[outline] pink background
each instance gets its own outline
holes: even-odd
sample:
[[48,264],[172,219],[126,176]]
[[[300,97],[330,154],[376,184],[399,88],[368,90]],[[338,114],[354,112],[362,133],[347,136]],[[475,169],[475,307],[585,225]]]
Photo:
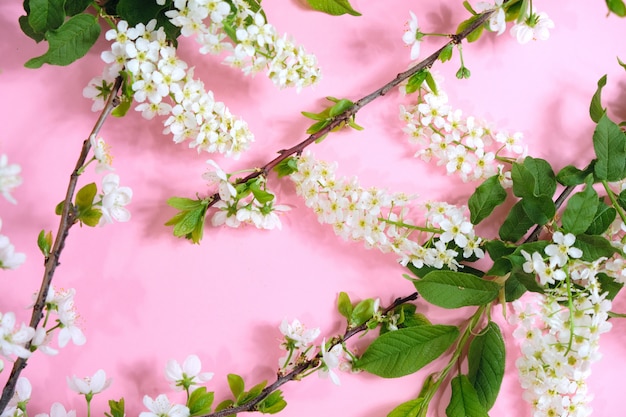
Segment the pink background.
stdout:
[[[200,246],[175,238],[163,223],[175,213],[165,203],[166,198],[206,192],[202,176],[208,156],[172,143],[156,120],[146,121],[133,111],[123,119],[108,119],[102,132],[115,157],[114,164],[123,184],[133,187],[132,222],[99,228],[72,228],[55,280],[55,286],[77,290],[76,305],[88,342],[84,347],[68,346],[56,357],[35,354],[23,374],[30,379],[34,391],[29,413],[47,412],[55,400],[84,414],[84,401],[68,390],[64,379],[69,375],[87,376],[103,367],[114,384],[93,402],[98,416],[109,398],[126,397],[128,416],[143,411],[142,396],[171,392],[162,374],[167,360],[198,353],[206,370],[216,373],[209,385],[220,401],[227,396],[226,373],[239,373],[250,385],[264,379],[273,380],[280,351],[278,323],[296,317],[329,337],[343,331],[343,323],[334,308],[338,292],[346,291],[355,299],[379,296],[385,304],[414,290],[393,257],[336,238],[330,226],[320,226],[288,181],[272,182],[281,202],[293,208],[283,219],[283,231],[208,229]],[[502,129],[523,131],[532,155],[549,159],[557,169],[569,163],[585,164],[591,156],[588,103],[602,74],[610,74],[604,100],[615,119],[626,120],[626,76],[614,57],[626,58],[626,23],[613,16],[607,17],[603,2],[599,1],[535,2],[535,7],[548,13],[556,24],[549,41],[520,45],[507,34],[497,38],[492,34],[464,48],[466,65],[472,70],[471,80],[456,81],[457,53],[451,65],[437,64],[452,106],[493,122]],[[314,89],[277,91],[262,74],[251,80],[221,64],[219,58],[200,56],[192,39],[181,40],[180,57],[197,66],[197,74],[233,112],[246,118],[257,140],[239,162],[215,157],[228,171],[260,166],[274,156],[276,151],[301,141],[309,121],[298,114],[302,110],[316,111],[327,95],[358,99],[394,77],[409,65],[409,51],[400,40],[411,8],[418,16],[425,32],[451,32],[466,14],[459,1],[392,2],[352,0],[363,17],[330,17],[307,10],[297,0],[268,2],[264,5],[270,20],[281,32],[287,32],[318,57],[324,77]],[[21,34],[17,23],[22,1],[0,2],[0,90],[2,97],[0,152],[22,165],[24,184],[16,190],[17,207],[0,200],[2,231],[29,260],[17,271],[0,273],[0,312],[15,311],[20,320],[28,321],[31,294],[38,289],[43,269],[35,238],[41,229],[58,230],[54,207],[62,198],[80,147],[98,116],[90,111],[91,103],[82,97],[82,88],[103,69],[98,53],[109,46],[102,39],[86,58],[66,68],[46,66],[36,71],[23,68],[24,61],[46,50]],[[404,99],[395,91],[366,107],[356,118],[366,131],[336,133],[312,149],[319,158],[338,161],[340,175],[357,175],[363,185],[419,193],[422,198],[464,202],[473,188],[411,157],[414,152],[398,121],[398,104]],[[409,377],[387,380],[368,375],[341,374],[340,388],[314,375],[283,387],[288,404],[283,416],[341,415],[367,417],[386,415],[394,406],[415,396],[425,375],[442,367],[441,361]],[[596,416],[622,415],[623,373],[626,363],[626,324],[616,319],[612,332],[602,338],[603,360],[596,364],[590,382]],[[510,352],[501,394],[490,415],[519,417],[531,415],[518,386],[514,362],[517,352],[508,325],[503,330]],[[464,312],[449,312],[420,303],[418,308],[436,323],[460,323]],[[449,390],[432,403],[431,416],[444,416],[449,394]],[[424,44],[422,58],[441,44],[435,37]],[[624,296],[619,296],[613,310],[626,312]],[[81,184],[100,178],[87,172]],[[9,372],[0,374],[2,386]],[[364,347],[363,340],[350,345]]]

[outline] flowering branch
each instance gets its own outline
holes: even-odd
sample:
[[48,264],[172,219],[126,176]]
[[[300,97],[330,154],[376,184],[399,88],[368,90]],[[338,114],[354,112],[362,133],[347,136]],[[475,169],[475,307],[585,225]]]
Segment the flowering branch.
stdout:
[[[296,380],[304,374],[308,370],[316,368],[320,363],[321,353],[318,353],[315,357],[311,359],[296,365],[292,371],[284,375],[279,375],[274,383],[264,388],[259,395],[247,403],[234,407],[222,410],[209,414],[203,417],[224,417],[238,413],[256,411],[255,407],[280,387],[290,381]],[[357,334],[367,330],[367,322],[355,327],[349,327],[343,335],[335,338],[327,350],[331,350],[335,346],[341,344]],[[406,303],[417,299],[419,293],[415,292],[405,297],[398,298],[386,308],[381,311],[383,315]]]
[[[482,26],[491,16],[495,10],[487,10],[476,17],[469,26],[459,33],[449,35],[450,41],[426,58],[406,71],[399,74],[392,80],[376,90],[360,99],[344,111],[333,118],[327,125],[304,140],[291,148],[278,151],[279,155],[275,158],[245,177],[238,179],[236,183],[245,183],[250,180],[258,177],[266,175],[281,162],[293,155],[300,154],[306,147],[319,140],[332,131],[345,125],[355,116],[358,111],[374,100],[385,95],[391,90],[420,71],[431,67],[446,49],[454,45],[458,45],[467,37],[478,28]],[[208,207],[212,206],[220,200],[220,194],[215,192],[209,199]]]
[[[45,257],[45,267],[41,286],[31,316],[30,327],[36,329],[43,316],[46,298],[49,291],[54,274],[71,227],[78,221],[76,209],[72,203],[81,169],[84,165],[91,147],[90,139],[88,137],[83,143],[82,148],[74,169],[71,174],[65,198],[62,204],[62,211],[56,238],[49,253]],[[27,364],[27,359],[19,357],[15,361],[11,373],[0,398],[0,413],[2,413],[13,395],[19,376]],[[122,84],[122,78],[118,76],[106,104],[92,130],[90,137],[97,135],[110,113],[118,104],[117,93]],[[31,341],[25,345],[26,350],[30,348]]]

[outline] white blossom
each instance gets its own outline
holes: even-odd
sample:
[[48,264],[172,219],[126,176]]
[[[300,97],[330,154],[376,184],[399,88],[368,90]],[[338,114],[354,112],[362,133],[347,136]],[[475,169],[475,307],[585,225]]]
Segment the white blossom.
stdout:
[[0,193],[4,196],[6,200],[16,205],[17,201],[13,197],[11,193],[15,188],[22,184],[22,179],[20,175],[21,171],[21,166],[18,164],[9,164],[7,154],[0,154]]
[[104,370],[100,369],[90,377],[80,378],[76,376],[67,377],[67,383],[70,389],[82,395],[88,396],[92,396],[101,392],[110,386],[112,381],[110,378],[106,379],[106,374]]
[[165,394],[160,394],[157,398],[153,399],[146,395],[143,400],[144,405],[148,408],[149,412],[141,412],[139,417],[189,417],[189,409],[185,406],[178,404],[172,404]]
[[182,365],[174,360],[168,360],[165,371],[167,380],[170,381],[172,388],[178,391],[189,388],[192,390],[202,383],[209,381],[213,377],[213,373],[207,372],[201,372],[202,363],[197,355],[189,355],[184,361]]
[[130,211],[124,207],[131,202],[133,192],[129,187],[119,187],[119,176],[111,173],[105,176],[102,181],[102,195],[101,206],[102,216],[100,220],[100,225],[110,224],[114,221],[123,222],[129,221],[131,216]]
[[51,407],[50,414],[44,413],[37,414],[35,417],[76,417],[76,410],[66,410],[64,406],[60,403],[54,402]]
[[407,24],[408,27],[404,34],[402,38],[403,42],[408,46],[411,46],[411,51],[410,56],[411,60],[416,60],[419,56],[420,52],[420,48],[422,40],[423,34],[420,33],[419,27],[418,20],[415,14],[410,10],[410,19]]
[[25,348],[25,344],[29,342],[33,337],[35,333],[35,330],[23,323],[18,327],[16,329],[16,318],[14,312],[8,312],[4,314],[0,313],[0,354],[11,360],[13,355],[23,358],[27,358],[32,354],[29,350]]

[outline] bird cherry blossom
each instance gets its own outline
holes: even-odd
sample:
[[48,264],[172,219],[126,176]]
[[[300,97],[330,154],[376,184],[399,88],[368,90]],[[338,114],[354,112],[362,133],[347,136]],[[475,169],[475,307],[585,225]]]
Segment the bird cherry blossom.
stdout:
[[166,378],[171,384],[172,388],[178,391],[183,390],[187,391],[188,393],[198,387],[199,385],[212,379],[214,373],[206,372],[201,372],[202,363],[197,355],[189,355],[184,361],[182,365],[174,360],[168,360],[165,371]]

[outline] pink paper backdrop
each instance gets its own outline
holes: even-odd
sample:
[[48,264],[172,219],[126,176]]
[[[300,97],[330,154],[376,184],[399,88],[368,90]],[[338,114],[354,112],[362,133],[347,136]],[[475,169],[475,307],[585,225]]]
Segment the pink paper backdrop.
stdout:
[[[163,224],[175,212],[164,203],[170,196],[191,196],[207,187],[201,178],[208,156],[175,144],[161,133],[162,125],[132,112],[123,119],[108,119],[102,132],[115,156],[114,165],[124,184],[133,187],[132,222],[97,228],[72,228],[55,280],[55,286],[77,290],[76,305],[88,342],[84,347],[66,346],[56,358],[35,354],[23,374],[30,379],[34,391],[29,413],[47,412],[55,400],[84,414],[84,401],[66,388],[67,375],[87,376],[102,368],[114,379],[111,388],[94,400],[95,415],[101,415],[108,398],[126,397],[128,416],[144,410],[141,398],[171,391],[162,374],[168,358],[181,361],[191,352],[200,355],[205,369],[216,373],[209,386],[220,400],[227,396],[226,373],[239,373],[251,384],[266,378],[273,381],[280,352],[278,325],[283,318],[298,318],[329,337],[344,330],[334,306],[338,292],[346,291],[355,299],[379,296],[385,304],[414,290],[392,257],[337,238],[330,227],[320,225],[288,182],[273,183],[281,202],[293,208],[283,219],[283,231],[207,229],[201,246],[174,238]],[[523,131],[532,155],[549,159],[557,169],[572,162],[581,166],[591,157],[590,139],[593,128],[587,106],[600,76],[610,74],[604,101],[615,119],[626,119],[626,77],[615,56],[626,60],[626,22],[606,15],[604,2],[599,1],[535,2],[535,8],[547,11],[556,24],[549,41],[519,45],[507,33],[498,39],[492,34],[464,48],[466,65],[472,70],[471,80],[456,81],[457,53],[451,66],[437,64],[453,107],[489,120],[504,129]],[[410,8],[417,14],[424,32],[451,32],[465,14],[460,1],[393,2],[352,0],[363,17],[330,17],[307,10],[298,0],[264,3],[268,17],[280,32],[289,32],[319,59],[324,78],[314,89],[278,91],[262,74],[252,80],[221,64],[218,58],[199,55],[192,39],[181,40],[180,54],[232,112],[246,118],[257,140],[239,162],[215,157],[228,171],[259,166],[274,157],[276,151],[301,141],[309,121],[299,111],[319,109],[325,95],[358,99],[394,77],[409,65],[409,51],[400,41]],[[24,61],[46,50],[21,34],[17,23],[22,1],[0,2],[0,89],[2,100],[0,151],[23,168],[24,184],[14,193],[18,206],[0,200],[2,231],[29,260],[17,272],[0,272],[0,312],[15,311],[20,320],[28,321],[27,306],[41,279],[42,261],[35,244],[38,231],[58,229],[53,207],[61,200],[81,145],[97,117],[81,90],[103,68],[98,53],[109,46],[102,40],[86,58],[66,68],[46,66],[36,71],[23,68]],[[336,133],[312,149],[319,158],[338,161],[341,175],[357,175],[362,184],[421,194],[421,198],[464,202],[473,188],[445,175],[442,169],[417,161],[398,120],[398,104],[406,99],[394,92],[366,107],[356,118],[366,131]],[[281,415],[301,417],[327,415],[370,417],[385,415],[397,404],[415,397],[425,376],[443,365],[437,362],[415,375],[389,381],[369,375],[340,374],[341,387],[314,375],[283,387],[288,406]],[[603,360],[595,365],[590,384],[596,416],[622,415],[623,373],[625,368],[626,324],[616,319],[612,332],[602,338]],[[504,384],[491,416],[524,417],[531,414],[520,393],[514,363],[517,352],[508,325],[503,327],[509,350]],[[437,309],[422,302],[418,308],[437,323],[460,323],[463,314]],[[431,416],[443,416],[449,395],[447,391],[432,404]],[[438,38],[424,43],[422,57],[440,45]],[[626,302],[620,295],[613,310],[625,312]],[[82,183],[99,179],[88,173]],[[2,386],[8,374],[7,370],[0,375]]]

